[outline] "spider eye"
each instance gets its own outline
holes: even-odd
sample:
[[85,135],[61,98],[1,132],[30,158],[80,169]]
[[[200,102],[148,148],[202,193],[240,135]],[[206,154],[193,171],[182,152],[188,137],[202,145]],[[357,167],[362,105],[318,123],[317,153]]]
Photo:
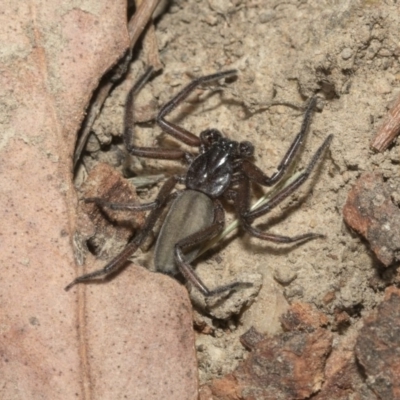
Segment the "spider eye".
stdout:
[[239,155],[244,158],[251,157],[254,153],[254,147],[252,143],[248,141],[244,141],[239,143]]
[[209,129],[202,131],[200,134],[200,138],[202,143],[208,146],[222,138],[222,136],[221,132],[216,129]]

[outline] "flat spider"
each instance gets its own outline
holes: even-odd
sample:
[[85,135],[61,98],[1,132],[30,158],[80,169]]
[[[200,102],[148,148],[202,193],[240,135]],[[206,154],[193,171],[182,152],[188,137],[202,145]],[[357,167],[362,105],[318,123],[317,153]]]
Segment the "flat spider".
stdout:
[[[180,274],[189,281],[205,296],[210,296],[242,286],[247,287],[252,284],[243,282],[235,282],[210,290],[197,275],[190,264],[196,256],[199,245],[219,234],[224,227],[225,215],[220,199],[226,198],[232,201],[242,229],[252,236],[276,243],[288,243],[301,242],[323,236],[315,233],[307,233],[293,237],[282,236],[262,231],[251,225],[255,219],[268,213],[303,184],[309,176],[324,151],[329,145],[333,136],[329,135],[315,153],[307,167],[294,181],[274,195],[269,201],[253,210],[250,210],[251,187],[252,182],[265,186],[271,186],[279,182],[298,151],[307,132],[317,98],[312,99],[307,108],[301,128],[279,165],[276,172],[269,177],[250,161],[254,153],[254,147],[249,141],[237,142],[224,137],[218,129],[206,129],[197,136],[177,125],[165,120],[166,116],[188,97],[193,90],[201,85],[238,75],[236,69],[196,78],[160,109],[156,120],[162,130],[183,143],[198,148],[197,154],[177,149],[168,149],[148,147],[138,147],[133,144],[134,122],[133,118],[134,98],[151,76],[152,70],[148,69],[130,91],[126,101],[123,138],[128,152],[132,155],[157,159],[184,160],[189,164],[185,175],[175,175],[166,180],[159,192],[155,201],[142,205],[111,203],[99,198],[88,198],[85,202],[94,202],[101,207],[108,207],[114,210],[150,211],[143,227],[129,243],[122,252],[101,269],[78,277],[65,288],[67,290],[77,283],[84,282],[100,277],[104,278],[122,267],[148,236],[167,205],[173,202],[166,217],[157,240],[155,252],[155,266],[157,271],[172,275]],[[186,189],[179,191],[174,189],[177,183],[185,184]]]

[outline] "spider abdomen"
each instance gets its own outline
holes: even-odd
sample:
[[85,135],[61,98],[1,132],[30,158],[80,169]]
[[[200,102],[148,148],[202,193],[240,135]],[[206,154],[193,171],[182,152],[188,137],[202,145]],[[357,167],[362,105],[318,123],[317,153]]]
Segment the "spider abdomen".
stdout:
[[[176,275],[179,271],[175,261],[174,248],[176,243],[185,238],[199,231],[212,225],[214,217],[214,208],[213,201],[206,195],[200,192],[193,190],[186,190],[180,194],[178,198],[174,201],[169,210],[163,224],[158,237],[155,249],[154,260],[156,271],[172,275]],[[185,253],[185,260],[190,263],[197,255],[199,248],[196,247]]]

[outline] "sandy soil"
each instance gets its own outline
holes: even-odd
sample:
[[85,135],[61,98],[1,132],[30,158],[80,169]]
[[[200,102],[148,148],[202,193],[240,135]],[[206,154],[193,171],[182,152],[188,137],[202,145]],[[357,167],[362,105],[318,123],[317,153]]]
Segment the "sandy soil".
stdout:
[[[326,136],[334,134],[333,142],[307,184],[269,216],[255,221],[264,228],[283,235],[295,235],[311,231],[327,236],[298,246],[276,246],[237,232],[197,264],[197,273],[212,287],[238,279],[252,279],[263,284],[253,304],[222,321],[200,311],[198,317],[211,327],[212,335],[198,334],[197,345],[201,381],[205,382],[233,370],[246,353],[237,338],[252,326],[263,332],[275,333],[280,331],[279,316],[294,300],[310,303],[330,317],[330,327],[338,342],[357,327],[361,318],[381,301],[383,289],[392,282],[361,238],[343,223],[342,210],[348,191],[363,171],[381,171],[387,181],[397,188],[399,156],[398,146],[394,145],[383,154],[374,154],[369,148],[369,143],[398,92],[400,73],[398,60],[400,19],[395,2],[351,1],[291,1],[190,0],[172,2],[155,26],[164,70],[143,89],[138,99],[139,120],[151,119],[156,110],[193,77],[234,68],[238,70],[238,80],[223,85],[223,90],[200,90],[171,117],[195,134],[211,126],[220,129],[229,138],[240,141],[249,139],[255,146],[255,163],[268,174],[272,174],[300,127],[304,111],[284,105],[270,106],[275,102],[285,102],[304,107],[311,96],[316,95],[321,99],[298,161],[298,168],[303,168]],[[134,62],[127,80],[114,90],[94,128],[96,137],[92,136],[77,179],[77,186],[97,162],[107,160],[117,168],[127,170],[120,141],[124,100],[128,89],[146,66],[139,53],[139,60]],[[177,163],[142,159],[132,161],[129,174],[170,174],[184,169]],[[139,124],[136,131],[138,144],[172,144],[158,128],[150,124]],[[335,321],[335,314],[343,311],[349,315],[349,324],[339,327]],[[141,192],[142,202],[154,198],[159,186]],[[138,254],[136,260],[146,265],[150,256]],[[234,219],[231,206],[227,205],[227,221]],[[267,190],[255,188],[254,200]],[[244,301],[254,294],[243,291]]]

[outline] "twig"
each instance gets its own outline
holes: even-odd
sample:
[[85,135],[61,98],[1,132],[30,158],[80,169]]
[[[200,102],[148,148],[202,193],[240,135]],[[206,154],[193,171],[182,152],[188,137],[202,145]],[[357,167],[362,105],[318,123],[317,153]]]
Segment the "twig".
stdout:
[[379,152],[386,150],[391,143],[400,132],[400,95],[396,100],[393,106],[389,111],[385,119],[378,132],[374,138],[371,143],[371,148]]
[[[131,40],[131,44],[130,48],[132,49],[142,33],[146,27],[154,12],[160,0],[137,0],[136,3],[137,7],[137,11],[131,19],[128,25],[128,29]],[[149,32],[145,35],[150,37],[143,40],[146,42],[151,42],[155,40],[154,27],[149,29]],[[157,65],[149,64],[152,65],[156,71],[157,69]],[[158,48],[157,51],[158,54]]]
[[155,28],[153,23],[150,23],[146,31],[145,35],[143,39],[143,51],[146,56],[147,60],[147,65],[152,66],[154,71],[156,72],[162,69],[163,66],[160,60],[159,54],[159,50],[157,39],[155,32]]

